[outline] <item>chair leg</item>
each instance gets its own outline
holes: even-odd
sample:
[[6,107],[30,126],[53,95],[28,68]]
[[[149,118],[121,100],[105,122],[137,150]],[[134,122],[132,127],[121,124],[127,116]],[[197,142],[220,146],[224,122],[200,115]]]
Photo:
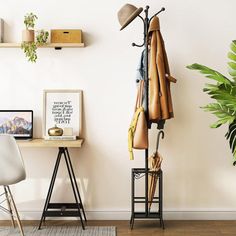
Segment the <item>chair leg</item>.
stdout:
[[12,226],[15,228],[15,222],[13,216],[13,214],[10,202],[9,196],[7,191],[6,186],[4,186],[4,190],[6,199],[7,201],[8,209],[10,213],[11,217]]
[[19,227],[21,236],[24,236],[24,234],[21,222],[19,216],[14,200],[10,190],[9,186],[6,186],[8,192],[10,197],[13,209],[14,210],[16,215],[16,219],[18,226]]

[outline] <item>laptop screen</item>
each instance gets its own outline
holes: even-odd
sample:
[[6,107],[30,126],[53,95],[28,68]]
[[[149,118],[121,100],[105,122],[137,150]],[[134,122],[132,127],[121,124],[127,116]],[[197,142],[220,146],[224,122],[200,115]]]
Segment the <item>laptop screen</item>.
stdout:
[[17,139],[25,139],[32,138],[33,136],[33,111],[31,110],[0,110],[0,134],[8,134],[12,135]]

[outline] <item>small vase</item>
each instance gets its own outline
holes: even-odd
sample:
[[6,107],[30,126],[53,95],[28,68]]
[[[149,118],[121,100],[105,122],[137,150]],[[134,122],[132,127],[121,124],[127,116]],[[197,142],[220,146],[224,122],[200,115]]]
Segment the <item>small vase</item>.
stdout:
[[34,30],[23,30],[22,33],[22,42],[34,42]]
[[51,136],[62,136],[63,134],[63,129],[58,127],[56,125],[53,127],[48,129],[48,135]]

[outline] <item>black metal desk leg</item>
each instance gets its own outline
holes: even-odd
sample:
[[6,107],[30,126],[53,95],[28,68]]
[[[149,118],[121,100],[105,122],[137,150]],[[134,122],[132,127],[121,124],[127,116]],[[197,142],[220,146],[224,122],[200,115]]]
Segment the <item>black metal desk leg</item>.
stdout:
[[[80,209],[82,209],[84,215],[85,221],[86,219],[85,214],[81,200],[78,187],[75,176],[70,158],[68,149],[65,147],[59,147],[59,150],[54,168],[53,174],[51,179],[50,184],[45,203],[42,215],[38,229],[40,229],[43,221],[45,221],[46,216],[47,217],[79,217],[81,222],[82,228],[85,229],[85,228]],[[62,155],[64,156],[69,176],[73,192],[75,199],[75,203],[52,203],[50,202],[56,178]]]
[[73,179],[75,184],[76,189],[79,200],[80,203],[82,204],[80,205],[82,210],[83,213],[84,219],[87,223],[87,221],[84,209],[81,198],[78,187],[75,175],[71,161],[69,153],[68,148],[65,148],[66,153],[68,158],[69,166],[71,170]]
[[74,182],[73,183],[72,177],[72,173],[71,173],[73,169],[71,171],[72,166],[70,169],[69,163],[69,159],[68,161],[69,157],[68,152],[66,152],[66,148],[63,148],[63,153],[65,157],[66,164],[68,171],[71,183],[72,188],[76,203],[78,210],[78,212],[82,226],[83,229],[85,229],[83,221],[80,210],[80,207],[82,207],[82,202],[79,203],[77,197],[75,187],[74,185],[76,185],[76,181]]
[[42,221],[45,220],[45,211],[47,210],[49,202],[50,202],[51,197],[53,189],[54,186],[57,173],[61,158],[62,153],[59,147],[59,151],[58,153],[56,162],[54,168],[50,184],[46,199],[43,211],[40,222],[38,229],[40,229],[42,224]]

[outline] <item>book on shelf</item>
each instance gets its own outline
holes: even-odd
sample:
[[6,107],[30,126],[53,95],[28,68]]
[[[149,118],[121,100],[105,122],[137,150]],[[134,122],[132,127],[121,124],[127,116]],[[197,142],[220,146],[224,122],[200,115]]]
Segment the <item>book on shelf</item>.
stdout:
[[58,140],[64,140],[62,141],[67,140],[75,140],[78,138],[74,135],[67,135],[69,136],[66,135],[62,136],[64,135],[60,136],[44,136],[44,139],[47,140],[55,140],[53,141]]

